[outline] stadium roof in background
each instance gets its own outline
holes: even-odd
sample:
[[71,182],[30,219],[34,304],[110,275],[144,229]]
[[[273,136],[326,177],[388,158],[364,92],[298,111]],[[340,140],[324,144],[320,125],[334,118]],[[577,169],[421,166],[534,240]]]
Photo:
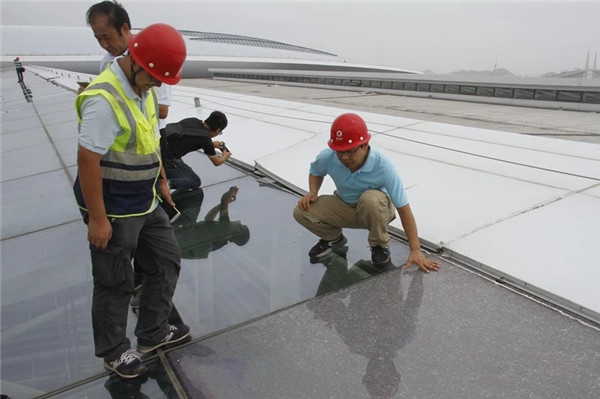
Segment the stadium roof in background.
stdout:
[[[364,72],[387,72],[416,74],[420,72],[389,66],[370,65],[353,62],[335,54],[315,49],[259,38],[219,33],[183,30],[179,31],[185,39],[188,55],[183,73],[184,78],[212,77],[209,68],[256,68]],[[9,67],[17,55],[26,63],[97,75],[99,62],[104,53],[88,27],[16,26],[1,26],[2,46],[0,59],[3,67]]]

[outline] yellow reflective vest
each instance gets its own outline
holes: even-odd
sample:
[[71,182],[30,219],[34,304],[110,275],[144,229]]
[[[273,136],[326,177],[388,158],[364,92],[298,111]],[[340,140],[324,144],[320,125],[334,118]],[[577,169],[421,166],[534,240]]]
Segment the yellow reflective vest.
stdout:
[[[107,216],[112,217],[128,217],[146,214],[153,210],[154,199],[157,195],[156,183],[160,175],[159,137],[156,132],[158,121],[158,103],[156,91],[152,88],[145,102],[147,118],[133,100],[126,95],[117,77],[111,69],[107,68],[82,92],[77,96],[75,104],[79,120],[81,124],[81,108],[84,98],[97,95],[103,96],[110,104],[121,128],[120,132],[106,154],[102,156],[100,163],[103,181],[103,195]],[[77,176],[74,186],[75,197],[81,209],[87,210]]]

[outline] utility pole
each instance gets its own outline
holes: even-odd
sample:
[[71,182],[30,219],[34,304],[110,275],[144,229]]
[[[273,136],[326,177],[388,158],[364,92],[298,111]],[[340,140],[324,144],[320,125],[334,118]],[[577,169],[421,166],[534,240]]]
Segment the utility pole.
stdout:
[[584,78],[588,78],[592,77],[592,74],[589,67],[589,57],[590,53],[588,49],[587,55],[585,69],[583,76]]

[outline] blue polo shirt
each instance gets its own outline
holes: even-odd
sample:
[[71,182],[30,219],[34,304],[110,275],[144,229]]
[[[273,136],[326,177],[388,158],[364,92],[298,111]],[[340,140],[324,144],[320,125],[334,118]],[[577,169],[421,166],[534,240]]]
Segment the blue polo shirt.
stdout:
[[311,164],[309,173],[315,176],[324,177],[328,175],[332,178],[337,190],[337,195],[346,203],[357,203],[363,192],[370,189],[380,190],[387,194],[396,208],[403,207],[409,203],[401,180],[390,160],[380,152],[371,147],[364,164],[360,169],[353,173],[347,167],[342,164],[333,150],[329,148],[324,149]]

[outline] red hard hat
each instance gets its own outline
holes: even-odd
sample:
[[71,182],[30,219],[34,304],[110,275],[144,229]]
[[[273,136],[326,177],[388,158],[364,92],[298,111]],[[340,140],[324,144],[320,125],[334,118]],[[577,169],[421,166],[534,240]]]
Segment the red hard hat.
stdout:
[[166,24],[158,23],[150,25],[142,30],[136,35],[132,36],[129,42],[129,51],[134,60],[145,70],[155,78],[161,82],[172,85],[176,84],[180,81],[182,74],[182,69],[186,56],[186,48],[185,43],[180,33],[175,28]]
[[368,142],[371,137],[368,131],[367,126],[363,119],[359,115],[352,113],[346,113],[337,117],[332,124],[330,134],[330,139],[328,143],[329,147],[335,151],[346,151]]

